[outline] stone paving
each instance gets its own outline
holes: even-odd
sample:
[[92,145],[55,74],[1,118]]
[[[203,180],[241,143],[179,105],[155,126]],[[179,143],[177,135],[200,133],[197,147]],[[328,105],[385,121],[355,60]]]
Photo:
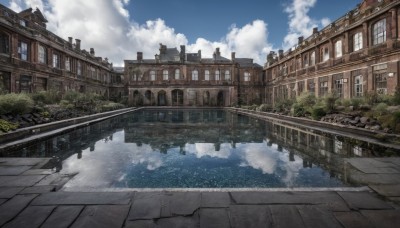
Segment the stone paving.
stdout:
[[[183,191],[135,192],[131,191],[117,192],[65,192],[59,189],[73,176],[61,175],[50,170],[40,169],[49,159],[21,158],[0,158],[0,227],[111,227],[125,227],[129,228],[144,227],[202,227],[210,228],[239,227],[382,227],[397,227],[400,223],[400,207],[394,202],[390,201],[392,197],[397,197],[398,184],[391,185],[386,183],[382,185],[375,183],[378,193],[386,193],[386,199],[372,191],[257,191],[250,192],[238,191],[225,192]],[[359,162],[359,176],[365,164]],[[387,172],[393,172],[389,169],[381,169]]]

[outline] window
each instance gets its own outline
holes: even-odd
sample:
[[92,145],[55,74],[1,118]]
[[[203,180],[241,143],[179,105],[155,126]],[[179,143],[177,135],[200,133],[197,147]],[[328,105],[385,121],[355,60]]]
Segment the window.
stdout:
[[175,71],[175,78],[176,80],[180,79],[180,71],[181,70],[177,69]]
[[299,95],[304,92],[305,81],[301,81],[297,83],[297,91]]
[[168,70],[163,70],[163,80],[168,80]]
[[210,79],[210,74],[209,70],[205,70],[204,76],[204,80],[209,81]]
[[215,72],[215,80],[218,81],[220,80],[220,72],[221,71],[217,70]]
[[287,69],[288,67],[287,68],[287,63],[284,63],[283,68],[283,74],[285,77],[288,73]]
[[372,30],[373,35],[372,40],[373,38],[373,45],[375,45],[380,44],[386,42],[386,19],[383,19],[377,22],[373,25],[373,32]]
[[340,98],[343,98],[343,74],[341,73],[342,74],[337,74],[333,75],[334,89],[335,95]]
[[197,81],[198,79],[198,71],[197,70],[193,70],[192,73],[192,79],[193,81]]
[[308,79],[307,82],[307,88],[308,92],[313,93],[315,93],[315,84],[313,79]]
[[342,42],[343,41],[339,40],[335,42],[335,57],[337,58],[342,57]]
[[353,37],[353,51],[357,51],[362,49],[363,47],[363,42],[362,33],[360,32],[358,33],[356,33]]
[[381,64],[373,67],[373,74],[375,81],[376,92],[379,94],[387,94],[387,64]]
[[245,72],[244,75],[244,81],[246,82],[250,81],[250,73],[249,72]]
[[320,77],[319,80],[319,97],[322,97],[328,94],[328,77],[326,76],[324,77]]
[[65,60],[65,67],[66,71],[71,71],[71,66],[70,57],[66,57]]
[[354,96],[357,97],[362,97],[363,95],[363,77],[362,75],[358,75],[354,77]]
[[47,52],[46,48],[40,45],[39,44],[38,51],[38,59],[39,63],[46,64],[47,62]]
[[231,71],[227,70],[225,72],[225,80],[228,80],[226,81],[231,80],[230,73],[230,72]]
[[0,53],[7,54],[9,54],[9,39],[8,35],[5,34],[0,32]]
[[328,60],[329,60],[329,51],[328,47],[324,47],[322,53],[322,62],[324,62]]
[[150,71],[150,81],[155,81],[156,80],[156,76],[155,71]]
[[28,44],[22,41],[19,41],[18,44],[18,55],[19,59],[23,60],[28,61]]
[[21,26],[26,27],[26,21],[22,19],[19,21]]
[[77,61],[77,75],[80,76],[81,76],[82,72],[81,65],[80,61]]
[[303,59],[303,61],[304,67],[308,67],[309,63],[308,62],[308,57],[306,54]]
[[311,66],[315,65],[315,52],[312,52],[310,58],[310,64]]
[[57,53],[53,53],[53,65],[51,65],[55,68],[60,68],[60,62],[59,59],[60,61],[59,56]]

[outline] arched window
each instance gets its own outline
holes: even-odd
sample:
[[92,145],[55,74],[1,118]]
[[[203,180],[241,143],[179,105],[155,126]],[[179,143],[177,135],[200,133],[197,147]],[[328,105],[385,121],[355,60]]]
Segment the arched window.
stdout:
[[9,54],[9,36],[5,34],[0,32],[0,53],[7,54]]
[[220,72],[221,71],[217,70],[215,72],[215,80],[218,81],[220,80]]
[[163,80],[168,80],[168,70],[163,70]]
[[372,35],[373,45],[381,44],[382,43],[386,42],[386,19],[382,19],[374,24],[373,27]]
[[210,79],[210,71],[209,70],[205,70],[204,75],[204,80],[209,81]]
[[198,79],[198,71],[197,70],[193,70],[192,73],[192,79],[193,81],[197,81]]
[[230,72],[231,71],[227,70],[225,72],[225,80],[228,80],[226,81],[231,80]]
[[244,75],[244,81],[247,82],[251,80],[250,75],[250,73],[249,72],[245,72]]
[[181,70],[177,69],[175,71],[175,78],[176,80],[180,79],[180,71]]
[[150,81],[155,81],[156,80],[156,76],[155,71],[151,70],[153,71],[150,71]]
[[311,66],[315,65],[315,51],[311,53],[310,60],[310,64]]
[[335,42],[335,58],[343,57],[342,56],[342,42],[343,41],[339,40]]
[[47,51],[45,47],[41,45],[39,45],[38,48],[38,59],[39,63],[41,63],[46,64],[47,62]]

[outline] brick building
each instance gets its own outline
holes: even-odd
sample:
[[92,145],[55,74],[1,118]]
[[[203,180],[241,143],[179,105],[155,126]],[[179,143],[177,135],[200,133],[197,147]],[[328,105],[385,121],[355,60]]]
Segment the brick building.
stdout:
[[185,46],[181,46],[179,52],[177,48],[169,48],[165,45],[160,44],[160,53],[156,55],[154,59],[143,59],[143,53],[138,51],[136,60],[125,60],[125,82],[128,87],[130,104],[135,105],[178,106],[182,105],[187,106],[227,106],[239,103],[245,104],[256,103],[262,103],[265,99],[263,82],[262,67],[247,58],[236,58],[233,52],[230,60],[221,55],[219,48],[216,48],[212,58],[202,58],[201,51],[197,53],[186,53]]
[[92,47],[89,52],[85,50],[81,50],[81,40],[70,37],[67,41],[59,37],[46,29],[46,25],[47,21],[38,8],[34,11],[30,8],[19,13],[17,13],[0,4],[0,93],[18,92],[24,92],[28,93],[53,89],[62,93],[71,90],[83,92],[92,92],[104,95],[109,98],[111,89],[117,95],[121,90],[121,86],[117,86],[117,79],[118,75],[114,73],[112,65],[107,59],[95,56],[95,52]]
[[283,99],[293,98],[305,91],[311,92],[320,97],[332,92],[342,98],[362,97],[368,92],[374,91],[380,94],[393,94],[399,85],[400,36],[400,0],[364,0],[361,4],[320,31],[315,27],[311,36],[305,39],[299,36],[298,45],[285,53],[281,49],[278,53],[272,52],[268,55],[264,69],[266,77],[267,91],[267,103],[273,103]]

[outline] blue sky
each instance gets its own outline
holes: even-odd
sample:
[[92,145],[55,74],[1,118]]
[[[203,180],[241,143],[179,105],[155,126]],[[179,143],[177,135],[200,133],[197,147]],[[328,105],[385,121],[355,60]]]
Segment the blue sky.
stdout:
[[220,48],[223,56],[230,57],[230,52],[235,51],[238,57],[250,57],[260,64],[264,64],[266,54],[273,50],[282,49],[286,50],[296,44],[298,36],[302,35],[306,37],[311,33],[313,26],[320,29],[342,16],[362,1],[360,0],[285,0],[281,1],[273,0],[221,1],[204,0],[200,1],[189,0],[46,0],[0,0],[1,4],[8,6],[17,12],[28,7],[41,9],[48,20],[48,29],[65,39],[70,36],[81,39],[83,48],[88,49],[94,47],[97,55],[108,58],[117,65],[122,65],[124,59],[135,59],[137,50],[144,52],[145,58],[153,58],[158,51],[159,43],[165,44],[169,47],[178,47],[186,44],[188,52],[196,52],[201,49],[203,56],[211,56],[216,47]]

